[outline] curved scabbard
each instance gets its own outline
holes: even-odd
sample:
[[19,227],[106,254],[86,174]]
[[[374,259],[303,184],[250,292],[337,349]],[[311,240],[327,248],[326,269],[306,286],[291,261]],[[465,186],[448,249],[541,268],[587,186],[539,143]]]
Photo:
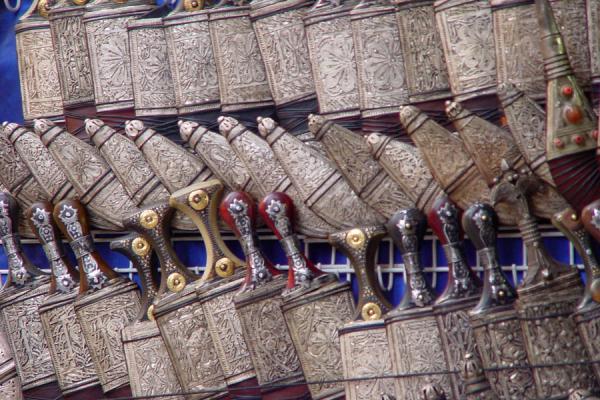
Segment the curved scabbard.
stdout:
[[379,319],[392,308],[379,286],[375,270],[375,255],[379,243],[385,234],[384,228],[380,226],[370,226],[362,228],[354,228],[350,230],[334,233],[329,236],[330,243],[341,251],[347,256],[352,267],[354,269],[359,289],[358,299],[354,319],[373,320]]
[[[133,212],[136,208],[123,187],[117,179],[110,167],[95,148],[72,135],[62,128],[47,120],[36,120],[34,124],[36,133],[40,136],[43,143],[58,163],[77,192],[79,201],[90,210],[91,221],[95,224],[102,223],[102,227],[110,227],[109,229],[117,230],[122,227],[121,222],[124,215]],[[56,199],[52,202],[56,204]]]
[[[490,196],[490,191],[485,181],[477,169],[468,152],[465,145],[457,135],[452,133],[431,119],[416,107],[412,106],[402,106],[400,110],[400,120],[408,134],[419,149],[434,178],[454,202],[462,209],[466,209],[473,203],[477,201],[489,202]],[[500,210],[499,215],[501,222],[511,226],[515,223],[515,219],[509,210]]]
[[142,235],[149,241],[159,258],[161,275],[161,280],[157,297],[158,299],[170,292],[177,293],[181,291],[190,283],[198,279],[198,276],[187,269],[178,258],[170,242],[170,220],[174,211],[167,202],[163,202],[150,206],[145,207],[139,211],[130,215],[123,220],[123,225],[128,229],[137,232]]
[[310,287],[312,282],[316,277],[320,276],[324,273],[316,268],[313,264],[301,251],[299,240],[293,229],[294,207],[293,200],[285,194],[280,192],[275,192],[267,195],[260,203],[258,207],[259,213],[262,219],[277,237],[287,257],[289,267],[287,289],[293,289],[297,287],[304,288]]
[[149,320],[154,321],[153,310],[153,302],[158,293],[158,288],[152,275],[152,247],[147,239],[142,235],[138,233],[132,233],[110,241],[110,249],[124,255],[131,261],[138,274],[140,280],[141,288],[140,294],[141,306],[134,322],[140,322]]
[[53,208],[51,202],[36,202],[26,211],[26,217],[30,226],[36,237],[40,242],[50,265],[51,273],[51,281],[49,293],[50,296],[56,292],[66,294],[71,292],[79,285],[79,274],[77,270],[65,256],[63,250],[57,226],[55,224],[52,216]]
[[397,209],[415,206],[401,186],[395,182],[377,162],[369,151],[369,147],[362,136],[328,120],[324,117],[310,114],[309,119],[309,127],[315,138],[323,144],[330,159],[334,161],[339,170],[353,189],[365,203],[388,219]]
[[223,186],[220,181],[214,179],[189,186],[173,193],[169,199],[169,204],[183,213],[194,223],[201,234],[206,253],[206,261],[205,268],[201,281],[211,281],[217,276],[225,278],[233,275],[236,269],[244,266],[244,262],[231,252],[221,237],[217,218],[219,206],[223,192]]
[[[240,130],[238,125],[233,128],[229,134],[229,140],[241,145],[246,141],[259,142],[265,153],[276,155],[278,160],[277,165],[281,165],[293,183],[299,196],[288,193],[292,199],[301,199],[303,203],[297,201],[296,205],[305,204],[320,217],[330,225],[328,232],[332,233],[334,227],[344,228],[348,229],[356,225],[373,224],[381,221],[382,217],[359,198],[350,185],[328,158],[321,153],[297,139],[282,128],[274,120],[262,117],[259,121],[259,131],[266,141],[259,139],[253,139],[250,132],[246,130]],[[298,223],[303,224],[302,218],[299,214]],[[282,191],[275,186],[272,191]],[[252,151],[249,147],[247,151]]]
[[371,133],[366,139],[369,150],[374,158],[394,181],[401,187],[406,195],[413,201],[417,208],[427,213],[431,208],[435,199],[443,195],[443,190],[433,178],[427,166],[419,149],[414,146],[389,137],[379,133]]

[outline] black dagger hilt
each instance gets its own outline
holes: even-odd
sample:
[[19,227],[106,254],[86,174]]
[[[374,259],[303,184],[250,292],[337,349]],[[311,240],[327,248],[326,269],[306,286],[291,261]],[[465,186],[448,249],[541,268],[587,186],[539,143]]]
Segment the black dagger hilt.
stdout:
[[170,292],[177,293],[181,291],[190,283],[198,279],[199,277],[187,269],[179,259],[170,243],[170,224],[174,211],[167,202],[164,202],[145,207],[127,217],[123,221],[123,225],[128,229],[136,232],[142,235],[151,245],[158,257],[160,265],[161,279],[157,296],[159,297]]
[[7,284],[14,284],[20,286],[25,285],[33,281],[34,277],[46,274],[32,264],[22,251],[20,237],[17,230],[18,229],[19,207],[15,198],[7,192],[0,192],[0,239],[2,242],[8,262],[8,267],[9,271]]
[[240,291],[252,290],[272,280],[273,276],[281,274],[281,271],[274,268],[271,262],[262,252],[259,247],[255,228],[256,224],[256,208],[253,201],[247,193],[243,192],[231,192],[221,202],[219,210],[221,217],[229,227],[233,230],[241,244],[246,258],[246,275],[244,283]]
[[375,258],[378,245],[385,234],[385,229],[381,226],[368,226],[370,227],[355,228],[348,230],[334,233],[329,236],[329,242],[335,247],[345,254],[354,270],[358,285],[358,298],[356,309],[355,319],[372,320],[380,319],[387,312],[392,308],[380,287],[377,278],[375,268]]
[[425,216],[416,208],[412,208],[399,211],[390,218],[386,224],[386,228],[388,233],[394,242],[401,250],[405,268],[407,289],[405,291],[403,297],[396,310],[404,310],[416,307],[423,307],[431,305],[435,298],[434,292],[426,280],[423,272],[423,268],[421,264],[420,255],[421,244],[425,234],[426,228]]
[[289,270],[288,275],[287,289],[293,289],[297,287],[309,287],[313,279],[324,274],[308,259],[301,250],[299,240],[294,230],[293,224],[294,218],[294,205],[293,201],[287,194],[280,192],[274,192],[267,195],[260,203],[258,208],[260,216],[267,226],[271,229],[278,239],[288,259]]
[[477,250],[480,261],[484,269],[484,285],[479,303],[475,306],[471,312],[474,315],[480,314],[492,308],[513,303],[517,296],[515,290],[509,283],[502,271],[498,260],[496,246],[498,222],[497,216],[494,210],[490,205],[482,203],[475,203],[465,212],[462,218],[462,223],[465,231]]
[[217,217],[223,191],[223,184],[218,180],[214,179],[191,185],[175,192],[169,197],[169,204],[183,213],[196,225],[202,237],[206,252],[206,267],[201,279],[208,282],[217,276],[224,278],[232,276],[237,268],[244,266],[244,262],[234,255],[224,242],[220,233]]
[[479,279],[468,265],[463,248],[462,232],[460,222],[460,213],[458,207],[446,197],[439,197],[434,203],[428,214],[428,224],[443,246],[449,268],[447,285],[435,304],[442,304],[465,298],[479,294],[481,289],[481,283]]
[[152,275],[152,247],[149,241],[142,235],[138,233],[131,233],[125,236],[112,240],[110,244],[111,249],[126,256],[131,261],[139,276],[141,285],[141,307],[139,312],[134,321],[154,320],[153,309],[153,302],[158,293],[158,288]]
[[58,229],[54,222],[52,214],[53,210],[52,204],[47,201],[33,203],[27,211],[25,216],[34,234],[40,243],[47,258],[51,269],[51,277],[49,294],[60,293],[68,293],[77,288],[79,279],[79,274],[76,268],[64,255],[62,244],[60,241],[60,234]]

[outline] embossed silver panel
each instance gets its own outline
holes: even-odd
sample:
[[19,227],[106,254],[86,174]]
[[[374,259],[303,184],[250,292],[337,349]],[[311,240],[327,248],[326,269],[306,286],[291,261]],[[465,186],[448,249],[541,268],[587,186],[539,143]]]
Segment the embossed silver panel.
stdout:
[[82,331],[88,345],[103,391],[106,392],[120,387],[129,384],[129,380],[121,336],[121,330],[135,319],[141,305],[137,284],[119,279],[114,281],[110,285],[91,294],[86,295],[75,302],[75,312],[81,324]]
[[244,6],[218,8],[209,11],[209,27],[218,74],[222,111],[227,112],[271,105],[273,104],[272,98],[263,61],[258,44],[249,16],[249,6]]
[[343,392],[343,383],[324,382],[339,379],[343,377],[341,352],[338,329],[353,318],[354,312],[354,304],[351,291],[348,283],[334,283],[314,290],[292,293],[284,296],[284,303],[282,308],[287,325],[303,369],[304,375],[307,381],[316,382],[323,382],[308,385],[312,396],[315,400],[332,397]]
[[263,58],[272,95],[276,105],[280,106],[290,102],[315,96],[315,89],[309,57],[305,31],[302,17],[311,3],[304,0],[288,0],[279,2],[263,1],[251,1],[252,11],[250,15],[253,20],[253,26]]
[[[143,321],[124,327],[122,333],[123,346],[130,378],[130,382],[133,396],[156,396],[163,394],[180,393],[181,389],[171,361],[168,355],[165,345],[155,321]],[[184,396],[171,396],[161,397],[151,397],[158,400],[183,400]]]
[[408,103],[409,99],[404,60],[404,55],[394,7],[388,6],[374,6],[361,9],[356,9],[351,12],[351,22],[354,40],[358,79],[358,85],[362,117],[378,116],[384,114],[394,114],[398,112],[398,106]]
[[234,299],[235,307],[240,319],[242,330],[257,376],[258,381],[261,385],[277,383],[292,382],[303,379],[299,360],[283,317],[281,309],[282,300],[281,293],[285,286],[287,277],[283,275],[279,275],[270,282],[257,287],[253,290],[237,295]]
[[46,298],[40,308],[39,314],[50,353],[59,386],[62,392],[66,394],[81,390],[99,384],[94,364],[93,364],[89,349],[83,336],[81,325],[76,317],[73,303],[77,294],[77,292],[67,294],[57,293]]
[[217,77],[217,72],[209,29],[208,14],[205,10],[191,13],[176,13],[164,18],[164,22],[170,68],[172,75],[178,112],[182,114],[206,110],[220,109],[220,100],[219,81]]
[[600,83],[600,2],[588,0],[587,4],[588,37],[590,49],[590,56],[591,62],[590,66],[592,79],[594,83]]
[[[375,376],[379,377],[391,374],[392,369],[387,337],[385,326],[383,320],[347,323],[339,332],[341,346],[344,375],[344,379],[360,378]],[[369,400],[387,397],[393,398],[400,398],[400,392],[396,393],[393,379],[371,379],[373,380],[348,381],[344,382],[346,400]]]
[[67,7],[53,8],[49,13],[49,18],[60,83],[63,103],[66,107],[94,101],[94,91],[86,35],[82,19],[85,10],[84,6]]
[[167,49],[167,43],[161,18],[143,18],[130,20],[128,24],[129,47],[131,54],[131,69],[133,88],[135,113],[139,116],[150,115],[169,115],[177,113],[174,88]]
[[16,48],[18,56],[18,64],[23,113],[25,120],[31,120],[37,118],[47,118],[62,115],[62,100],[55,55],[52,43],[52,39],[48,22],[44,20],[29,18],[16,25]]
[[402,0],[398,2],[396,15],[400,34],[400,43],[402,47],[409,98],[410,102],[417,102],[433,100],[449,97],[450,93],[447,69],[440,36],[436,27],[433,4],[433,0]]
[[307,14],[304,19],[308,43],[319,106],[320,114],[330,114],[334,118],[358,116],[360,105],[357,80],[357,74],[354,44],[348,6],[340,6],[332,9],[316,10]]
[[131,6],[105,10],[94,11],[85,13],[83,20],[87,36],[92,74],[94,86],[95,100],[98,111],[107,111],[133,108],[133,92],[131,74],[131,62],[128,37],[126,28],[129,20],[150,10],[151,6]]
[[457,101],[463,101],[470,98],[495,93],[496,79],[496,70],[495,49],[492,25],[491,9],[488,0],[438,0],[434,3],[437,23],[443,45],[449,76],[450,87]]

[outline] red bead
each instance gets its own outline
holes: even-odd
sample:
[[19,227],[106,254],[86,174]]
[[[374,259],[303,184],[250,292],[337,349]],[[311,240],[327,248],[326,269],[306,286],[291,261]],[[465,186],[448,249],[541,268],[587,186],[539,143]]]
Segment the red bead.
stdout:
[[599,135],[599,131],[597,130],[593,130],[591,133],[591,137],[595,140],[597,140]]
[[564,147],[564,143],[561,139],[557,138],[553,140],[553,142],[556,148],[560,148],[559,149]]
[[574,143],[577,145],[583,145],[585,142],[585,137],[581,135],[574,135],[572,139],[573,143]]
[[583,118],[583,113],[580,107],[576,105],[569,105],[564,108],[564,116],[567,121],[568,122],[572,124],[577,124],[581,122]]
[[574,91],[572,87],[570,86],[565,86],[563,87],[562,88],[562,94],[566,97],[570,97],[573,95]]

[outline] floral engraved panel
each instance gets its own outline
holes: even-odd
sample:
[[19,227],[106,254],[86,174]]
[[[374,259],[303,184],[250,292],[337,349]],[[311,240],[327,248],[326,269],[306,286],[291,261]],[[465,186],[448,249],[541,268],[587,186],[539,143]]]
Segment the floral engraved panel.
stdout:
[[594,362],[593,367],[597,376],[600,376],[600,364],[598,363],[600,360],[600,317],[596,309],[595,312],[590,310],[590,315],[581,315],[576,317],[578,320],[578,327],[580,335],[586,347],[587,353],[589,355],[590,361]]
[[19,377],[14,377],[0,384],[0,398],[14,400],[23,400],[23,395],[22,391]]
[[246,16],[240,17],[223,19],[210,22],[211,37],[214,48],[221,93],[221,102],[226,105],[238,105],[248,103],[271,101],[271,94],[262,57],[259,50],[258,43],[249,18]]
[[0,133],[0,166],[2,169],[2,174],[0,175],[0,179],[6,188],[10,191],[23,185],[31,175],[27,167],[23,162],[19,155],[3,133]]
[[496,64],[495,47],[492,26],[491,10],[488,1],[481,0],[447,8],[436,14],[438,25],[443,42],[452,91],[456,95],[462,94],[484,89],[496,85]]
[[208,21],[199,21],[183,24],[173,25],[166,28],[166,35],[168,43],[169,58],[174,81],[174,86],[177,98],[177,107],[191,106],[202,103],[219,102],[220,96],[216,66],[208,26]]
[[[40,318],[37,310],[42,301],[44,296],[38,295],[27,299],[23,301],[17,301],[3,308],[2,311],[4,320],[6,321],[7,335],[10,340],[18,373],[24,386],[48,377],[54,375],[54,370],[45,338]],[[43,286],[47,290],[47,286]]]
[[256,372],[259,384],[263,385],[296,375],[301,373],[300,363],[286,325],[280,308],[282,301],[280,295],[272,297],[249,304],[237,309],[242,325],[245,339],[249,349]]
[[306,31],[311,58],[320,111],[322,113],[331,113],[355,109],[359,108],[359,97],[357,81],[357,74],[351,25],[349,17],[341,17],[306,26]]
[[395,374],[425,373],[424,375],[400,378],[397,380],[400,390],[406,400],[420,400],[419,392],[424,385],[431,383],[439,384],[443,388],[449,399],[453,398],[450,383],[449,377],[443,374],[427,375],[427,373],[432,373],[446,371],[447,367],[443,356],[444,352],[436,321],[433,317],[426,317],[404,320],[390,324],[387,329],[394,370]]
[[108,391],[128,382],[128,376],[121,336],[121,330],[131,322],[137,315],[140,305],[139,293],[131,289],[130,291],[77,308],[76,313],[78,318],[81,322],[81,327],[95,365],[97,374],[104,391]]
[[346,291],[340,293],[318,299],[286,312],[285,317],[302,365],[303,372],[307,381],[324,383],[316,383],[309,386],[312,396],[316,397],[329,392],[343,390],[343,383],[324,382],[343,378],[340,342],[337,330],[352,319],[354,307],[350,292]]
[[304,8],[290,11],[277,13],[257,20],[253,24],[269,78],[269,82],[275,102],[279,105],[312,94],[315,90],[302,16],[305,12]]
[[243,336],[241,324],[233,302],[234,291],[221,295],[203,304],[214,345],[219,356],[225,377],[230,378],[246,372],[253,371],[253,366],[249,351]]
[[[392,370],[387,337],[384,325],[378,328],[371,328],[366,331],[360,331],[345,333],[341,339],[344,368],[344,375],[346,379],[366,377],[391,375]],[[345,382],[347,400],[370,400],[379,398],[383,395],[395,397],[394,379],[374,379],[372,380],[350,381]]]
[[130,47],[132,59],[132,70],[134,97],[136,111],[147,109],[157,109],[175,107],[175,97],[167,50],[167,44],[164,31],[159,23],[159,27],[133,29],[129,31]]
[[62,101],[56,61],[49,28],[18,32],[16,36],[16,46],[18,57],[19,74],[24,118],[28,120],[53,116],[62,114]]
[[56,307],[41,314],[41,319],[59,383],[62,390],[69,388],[73,388],[86,381],[94,380],[96,377],[96,371],[87,345],[82,333],[80,324],[76,317],[72,302],[61,306]]
[[60,80],[63,100],[65,105],[75,104],[94,100],[93,85],[85,31],[82,20],[84,9],[73,11],[73,12],[63,17],[54,18],[51,22],[51,28],[53,37],[58,70],[58,75]]
[[93,76],[95,97],[97,105],[122,101],[131,101],[133,97],[133,92],[130,68],[129,42],[126,26],[131,16],[115,18],[103,18],[85,22]]
[[221,387],[225,384],[217,353],[213,345],[207,321],[202,306],[197,303],[182,307],[162,317],[158,321],[162,336],[171,355],[177,375],[184,391]]
[[440,91],[444,93],[448,91],[448,74],[440,37],[435,23],[434,10],[431,4],[404,9],[397,10],[397,18],[400,31],[400,42],[402,46],[406,73],[406,80],[411,101],[420,101],[431,98],[432,94]]
[[600,77],[600,2],[594,1],[587,1],[588,11],[587,9],[588,27],[588,38],[590,45],[590,53],[591,65],[590,65],[592,77],[597,81]]
[[358,70],[361,107],[364,110],[398,106],[408,103],[408,91],[405,77],[404,56],[400,41],[397,21],[394,13],[394,9],[390,9],[387,14],[357,20],[352,22],[354,34],[355,53]]

